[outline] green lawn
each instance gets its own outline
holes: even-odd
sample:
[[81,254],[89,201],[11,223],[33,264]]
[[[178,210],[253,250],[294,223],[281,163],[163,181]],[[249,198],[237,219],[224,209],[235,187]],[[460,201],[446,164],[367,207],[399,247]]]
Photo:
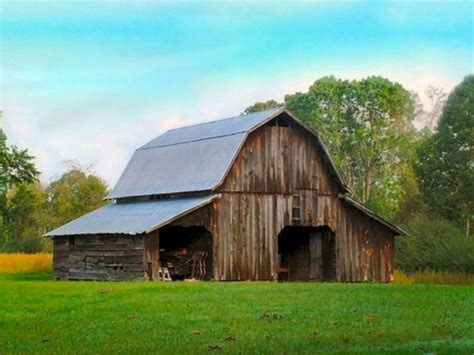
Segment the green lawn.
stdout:
[[439,352],[474,353],[474,286],[360,284],[274,283],[186,283],[120,282],[54,282],[48,274],[0,275],[0,353],[20,352],[73,353],[133,353],[154,352],[173,353],[214,351],[252,353],[312,353],[317,351],[372,352]]

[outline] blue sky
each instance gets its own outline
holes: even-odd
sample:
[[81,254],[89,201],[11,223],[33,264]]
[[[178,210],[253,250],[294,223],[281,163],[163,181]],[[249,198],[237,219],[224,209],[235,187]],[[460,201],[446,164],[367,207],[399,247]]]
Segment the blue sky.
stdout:
[[47,181],[64,171],[64,160],[74,159],[91,167],[111,184],[115,182],[135,148],[171,127],[238,114],[255,100],[280,99],[286,94],[305,90],[316,79],[329,74],[349,79],[380,75],[399,82],[409,89],[421,92],[430,84],[449,91],[466,75],[473,72],[473,2],[408,2],[230,2],[184,3],[148,1],[76,1],[0,1],[0,54],[0,108],[5,112],[1,124],[12,142],[30,149],[43,173],[43,180]]

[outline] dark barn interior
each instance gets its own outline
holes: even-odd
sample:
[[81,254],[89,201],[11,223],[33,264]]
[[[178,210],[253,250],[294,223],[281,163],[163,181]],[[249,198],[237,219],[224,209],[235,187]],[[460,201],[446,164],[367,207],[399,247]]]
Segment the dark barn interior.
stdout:
[[279,278],[290,281],[334,281],[336,278],[336,259],[335,236],[333,232],[327,227],[318,228],[312,227],[290,226],[286,226],[280,233],[278,237]]
[[169,269],[172,280],[181,280],[189,278],[200,280],[209,280],[213,279],[213,273],[212,262],[213,258],[212,247],[212,237],[209,231],[205,227],[199,226],[184,227],[178,226],[167,226],[160,230],[160,264]]

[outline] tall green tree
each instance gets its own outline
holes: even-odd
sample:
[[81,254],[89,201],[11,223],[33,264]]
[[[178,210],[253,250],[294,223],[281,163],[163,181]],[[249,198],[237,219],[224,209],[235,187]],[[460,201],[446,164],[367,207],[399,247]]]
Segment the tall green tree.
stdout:
[[[14,186],[23,183],[30,183],[35,182],[40,173],[36,168],[33,161],[33,157],[29,154],[27,150],[23,150],[13,145],[9,145],[7,141],[7,136],[0,127],[0,248],[8,244],[11,238],[8,227],[10,216],[8,208],[7,191]],[[0,110],[0,119],[3,113]]]
[[415,115],[415,106],[411,93],[398,84],[380,77],[371,77],[361,80],[342,80],[331,76],[318,79],[306,93],[298,93],[286,96],[285,101],[288,109],[293,112],[307,124],[318,132],[328,147],[337,165],[343,173],[348,184],[362,202],[369,205],[385,215],[394,215],[403,197],[403,186],[407,178],[411,176],[411,161],[414,155],[411,146],[415,133],[412,123]]
[[467,234],[472,233],[470,225],[474,214],[474,75],[469,75],[453,91],[449,96],[436,130],[432,136],[427,138],[418,151],[419,161],[416,170],[419,177],[421,193],[426,204],[432,212],[447,219],[456,221],[464,226]]
[[[7,142],[7,137],[2,129],[0,127],[0,193],[5,193],[9,187],[16,184],[34,182],[39,175],[39,172],[34,165],[33,158],[26,149],[20,149],[13,145],[9,145]],[[1,111],[0,113],[0,119],[1,117]]]
[[52,225],[52,221],[48,209],[48,202],[45,190],[41,184],[36,183],[34,184],[21,184],[9,190],[7,194],[7,206],[9,218],[8,221],[9,238],[8,242],[3,245],[3,250],[28,253],[39,252],[46,248],[47,241],[42,237]]
[[105,204],[104,198],[106,197],[108,188],[106,183],[99,177],[90,173],[78,165],[74,166],[57,180],[51,183],[47,190],[48,198],[50,202],[50,211],[53,217],[55,227],[79,217],[84,214],[100,207]]

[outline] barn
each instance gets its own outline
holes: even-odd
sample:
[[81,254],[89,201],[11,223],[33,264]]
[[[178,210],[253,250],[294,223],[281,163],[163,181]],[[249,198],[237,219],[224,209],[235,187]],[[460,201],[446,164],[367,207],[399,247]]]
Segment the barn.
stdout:
[[108,197],[108,204],[48,233],[54,242],[54,274],[57,279],[81,280],[184,279],[215,280],[288,280],[293,281],[390,282],[393,277],[394,238],[405,233],[352,199],[349,191],[319,136],[286,109],[280,108],[170,130],[136,150],[130,161]]

